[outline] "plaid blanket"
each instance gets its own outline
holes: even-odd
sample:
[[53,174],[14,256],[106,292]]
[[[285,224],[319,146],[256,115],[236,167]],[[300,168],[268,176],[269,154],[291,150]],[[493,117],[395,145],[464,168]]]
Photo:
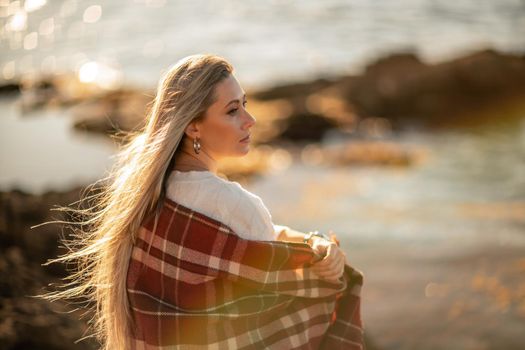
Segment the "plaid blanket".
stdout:
[[311,270],[311,265],[319,258],[307,244],[277,241],[258,241],[242,239],[221,222],[166,198],[157,222],[153,217],[143,221],[133,248],[127,278],[127,288],[133,319],[133,349],[170,349],[174,348],[195,349],[209,348],[220,349],[364,349],[363,330],[360,307],[360,293],[364,274],[348,265],[338,284],[319,279]]

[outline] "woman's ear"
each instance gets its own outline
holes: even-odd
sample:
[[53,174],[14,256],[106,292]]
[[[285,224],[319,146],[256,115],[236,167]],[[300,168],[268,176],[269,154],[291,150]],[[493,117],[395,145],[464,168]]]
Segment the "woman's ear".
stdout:
[[193,139],[196,137],[200,137],[199,129],[196,121],[191,121],[185,129],[185,133],[189,138]]

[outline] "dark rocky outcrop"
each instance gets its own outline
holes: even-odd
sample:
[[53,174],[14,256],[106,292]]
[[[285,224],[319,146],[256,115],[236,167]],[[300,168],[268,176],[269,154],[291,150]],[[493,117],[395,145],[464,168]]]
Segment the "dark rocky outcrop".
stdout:
[[300,140],[301,141],[317,141],[321,139],[326,131],[338,127],[337,123],[334,121],[321,115],[309,113],[303,114],[295,114],[285,120],[283,130],[279,137],[280,139],[284,139],[292,141]]
[[65,252],[59,245],[59,238],[62,232],[59,226],[55,224],[29,228],[45,221],[59,220],[60,216],[49,210],[56,205],[66,205],[78,199],[80,188],[62,193],[52,192],[41,195],[33,195],[18,191],[4,192],[0,193],[0,341],[1,349],[96,349],[96,342],[92,339],[87,339],[76,344],[73,343],[82,337],[87,328],[85,319],[80,320],[82,312],[76,311],[64,301],[50,302],[35,296],[50,290],[46,288],[50,283],[57,285],[62,284],[61,278],[66,275],[65,266],[58,264],[44,266],[40,264]]
[[364,73],[345,87],[345,94],[361,116],[372,116],[389,118],[396,124],[419,121],[437,122],[445,118],[451,121],[472,110],[479,110],[492,103],[496,103],[508,97],[520,96],[525,99],[525,57],[502,54],[488,49],[446,62],[433,65],[424,64],[413,54],[397,54],[379,60],[369,65]]
[[14,82],[12,83],[7,83],[0,85],[0,97],[7,96],[15,95],[20,93],[20,86],[18,83]]
[[[331,81],[321,80],[299,84],[290,84],[255,93],[254,97],[266,101],[274,99],[288,99],[292,102],[293,110],[288,113],[289,118],[300,117],[309,107],[309,101],[318,96],[330,97],[332,104],[341,106],[332,114],[323,113],[322,117],[335,120],[340,127],[349,127],[358,130],[360,121],[367,117],[384,118],[390,121],[393,131],[408,126],[435,127],[439,125],[447,125],[451,127],[462,122],[462,118],[477,118],[484,109],[503,104],[525,101],[525,57],[517,55],[499,53],[492,50],[484,50],[445,62],[434,64],[423,63],[414,53],[400,53],[381,58],[367,66],[362,74],[354,76],[345,76]],[[478,120],[485,123],[491,120]],[[304,128],[311,127],[305,123]]]

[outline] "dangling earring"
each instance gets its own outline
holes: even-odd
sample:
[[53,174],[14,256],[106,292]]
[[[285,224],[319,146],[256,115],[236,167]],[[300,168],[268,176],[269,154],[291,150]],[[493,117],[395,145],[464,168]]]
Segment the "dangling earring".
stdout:
[[200,148],[201,150],[201,145],[199,141],[198,142],[198,137],[195,137],[193,141],[193,147],[196,154],[199,154]]

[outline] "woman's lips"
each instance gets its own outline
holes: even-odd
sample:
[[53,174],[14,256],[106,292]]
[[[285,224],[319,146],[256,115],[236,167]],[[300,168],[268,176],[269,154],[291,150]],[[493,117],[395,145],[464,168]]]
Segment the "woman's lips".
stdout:
[[240,140],[240,142],[249,142],[250,140],[250,135],[248,135],[248,136]]

